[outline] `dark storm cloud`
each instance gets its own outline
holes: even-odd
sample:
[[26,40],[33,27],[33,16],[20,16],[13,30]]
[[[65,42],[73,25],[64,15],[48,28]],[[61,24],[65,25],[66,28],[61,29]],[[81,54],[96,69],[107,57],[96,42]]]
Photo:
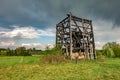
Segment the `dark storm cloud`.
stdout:
[[104,19],[110,21],[112,21],[114,25],[120,25],[120,9],[119,11],[120,4],[119,6],[120,2],[119,0],[0,0],[0,26],[7,26],[16,24],[21,25],[30,25],[42,28],[44,27],[45,28],[51,26],[55,26],[55,24],[65,17],[67,13],[71,12],[75,15],[86,18],[99,19]]
[[120,9],[119,11],[120,4],[120,0],[94,0],[96,1],[93,0],[92,4],[90,5],[88,9],[90,9],[87,11],[91,11],[92,15],[97,17],[95,18],[97,19],[101,18],[112,22],[113,22],[114,27],[115,26],[119,26],[120,24]]
[[[57,19],[58,20],[61,15],[62,17],[64,13],[64,16],[68,11],[70,7],[66,6],[68,5],[63,5],[66,4],[62,1],[58,1],[52,0],[53,1],[47,0],[42,1],[44,0],[0,0],[0,25],[3,26],[12,25],[12,24],[25,25],[40,26],[44,27],[46,26],[50,26],[54,24],[55,26],[54,22],[55,24]],[[61,14],[62,12],[62,16]]]

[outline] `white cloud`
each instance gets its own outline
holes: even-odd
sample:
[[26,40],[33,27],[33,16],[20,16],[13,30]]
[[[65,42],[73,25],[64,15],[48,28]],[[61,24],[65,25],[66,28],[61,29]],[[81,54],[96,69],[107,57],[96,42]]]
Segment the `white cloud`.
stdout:
[[[12,25],[11,27],[14,29],[8,29],[1,27],[0,28],[0,48],[8,48],[8,47],[12,49],[15,49],[17,47],[23,46],[27,48],[34,48],[43,50],[48,46],[47,42],[45,45],[44,43],[42,44],[37,42],[36,44],[36,37],[39,41],[39,37],[46,36],[51,36],[49,37],[55,36],[55,30],[51,29],[41,30],[43,29],[38,29],[38,30],[31,26],[21,27],[17,25]],[[24,43],[24,41],[26,42],[26,38],[27,40],[32,39],[32,42],[30,41],[32,43]],[[51,48],[53,47],[51,43],[49,46]],[[54,40],[50,41],[53,42],[53,41]],[[19,43],[18,41],[19,39]]]
[[116,41],[119,45],[120,43],[120,39]]
[[0,46],[11,46],[15,45],[15,42],[9,41],[11,42],[0,42]]
[[113,22],[108,21],[99,19],[100,20],[94,21],[93,26],[94,31],[95,41],[97,46],[100,45],[98,46],[102,45],[101,46],[105,43],[110,42],[117,42],[115,41],[120,40],[119,36],[120,36],[119,32],[120,34],[120,27],[114,27]]
[[45,50],[47,46],[51,49],[52,48],[55,46],[52,44],[47,44],[35,43],[23,43],[19,46],[23,46],[29,49],[30,48],[35,48],[39,50]]
[[47,44],[47,46],[51,49],[56,45],[51,44]]
[[96,49],[100,49],[98,50],[102,49],[103,45],[105,45],[105,42],[101,42],[97,41],[99,42],[95,42],[95,45]]
[[120,43],[120,40],[119,42],[120,38],[119,39],[120,33],[119,35],[120,31],[120,27],[117,27],[113,28],[114,24],[113,26],[113,22],[108,21],[99,19],[100,20],[94,21],[93,25],[94,33],[95,41],[96,49],[102,49],[103,45],[108,42],[115,42]]
[[11,41],[6,42],[2,41],[0,43],[0,48],[8,48],[8,47],[12,49],[13,49],[19,46],[19,44],[18,46],[15,42]]
[[39,50],[44,50],[46,47],[47,46],[40,43],[22,43],[21,46],[23,46],[29,49],[30,48],[35,48]]
[[50,47],[48,48],[53,48],[54,47],[53,44],[48,44],[34,43],[24,43],[18,44],[14,42],[10,41],[11,42],[5,42],[1,41],[0,44],[0,48],[7,48],[14,49],[18,47],[22,47],[21,46],[28,48],[26,49],[32,48],[36,48],[38,50],[45,50],[48,45]]
[[55,36],[55,31],[52,29],[48,29],[44,30],[40,29],[38,31],[40,36]]
[[2,31],[0,33],[0,37],[5,38],[10,38],[23,39],[32,39],[40,37],[38,35],[38,34],[35,29],[31,26],[26,26],[28,27],[16,27],[12,30]]

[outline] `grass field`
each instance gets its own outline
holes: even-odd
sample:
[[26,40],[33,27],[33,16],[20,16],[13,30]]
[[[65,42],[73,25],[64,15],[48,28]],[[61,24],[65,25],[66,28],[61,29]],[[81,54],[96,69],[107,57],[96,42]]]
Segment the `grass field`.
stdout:
[[79,61],[77,65],[75,62],[71,62],[56,64],[58,63],[48,64],[44,64],[40,62],[41,57],[30,56],[28,57],[24,57],[20,56],[22,57],[0,57],[0,80],[120,80],[120,59],[116,58],[117,59],[109,58],[103,60],[87,61]]

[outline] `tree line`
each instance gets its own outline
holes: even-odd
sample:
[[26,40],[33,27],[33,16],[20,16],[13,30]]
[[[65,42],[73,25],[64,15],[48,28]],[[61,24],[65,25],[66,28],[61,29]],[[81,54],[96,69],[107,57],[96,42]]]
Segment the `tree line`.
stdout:
[[19,47],[15,49],[14,50],[9,48],[7,49],[0,49],[0,55],[3,56],[31,56],[33,52],[34,50],[35,52],[35,48],[31,49],[32,48],[28,49],[24,48],[26,47]]
[[[44,54],[42,55],[50,54],[63,53],[63,50],[62,52],[60,46],[57,46],[52,49],[45,48],[47,49],[43,51],[41,50],[37,50],[34,48],[27,49],[24,47],[19,47],[15,49],[14,50],[9,48],[7,49],[1,48],[0,51],[0,56],[27,56],[36,55],[40,55]],[[115,42],[109,42],[105,44],[102,48],[102,50],[96,50],[97,57],[98,56],[103,55],[107,57],[116,58],[120,58],[120,44],[118,44]]]

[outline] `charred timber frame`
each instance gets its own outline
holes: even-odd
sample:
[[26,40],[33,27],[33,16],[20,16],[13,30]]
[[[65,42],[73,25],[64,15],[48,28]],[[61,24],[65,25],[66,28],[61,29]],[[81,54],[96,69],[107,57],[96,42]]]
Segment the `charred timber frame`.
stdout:
[[85,54],[86,58],[91,59],[96,59],[95,48],[94,36],[93,32],[92,21],[87,19],[80,18],[72,15],[73,14],[68,14],[67,17],[60,22],[56,25],[56,44],[60,44],[66,47],[67,48],[69,55],[68,53],[69,57],[73,52],[73,51],[82,52]]

